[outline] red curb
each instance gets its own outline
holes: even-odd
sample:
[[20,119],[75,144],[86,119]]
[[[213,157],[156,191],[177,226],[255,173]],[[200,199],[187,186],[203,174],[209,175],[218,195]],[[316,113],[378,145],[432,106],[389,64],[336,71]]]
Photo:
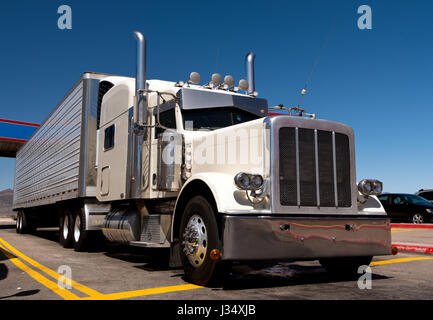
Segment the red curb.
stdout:
[[431,247],[423,246],[411,245],[393,244],[394,247],[398,247],[396,248],[400,251],[413,252],[428,254],[433,254],[433,246]]
[[0,119],[0,122],[12,124],[24,125],[27,126],[40,127],[40,125],[38,124],[26,122],[10,120],[4,119]]
[[5,141],[20,142],[25,142],[28,140],[20,139],[8,138],[4,137],[0,137],[0,140]]
[[412,228],[429,229],[433,229],[433,224],[406,224],[392,223],[391,226],[393,228]]

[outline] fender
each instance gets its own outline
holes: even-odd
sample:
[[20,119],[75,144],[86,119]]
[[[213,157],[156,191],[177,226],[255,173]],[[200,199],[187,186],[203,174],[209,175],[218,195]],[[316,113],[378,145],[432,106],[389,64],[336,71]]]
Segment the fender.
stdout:
[[225,214],[247,214],[253,212],[256,214],[270,214],[269,202],[254,205],[247,199],[245,191],[238,190],[234,183],[234,176],[230,174],[210,172],[202,172],[191,177],[182,187],[177,198],[172,219],[171,230],[171,240],[173,240],[175,221],[182,212],[178,212],[178,204],[188,186],[193,182],[201,181],[209,188],[215,201],[218,212]]
[[[358,199],[358,212],[359,214],[368,215],[382,215],[387,216],[387,214],[384,208],[381,203],[378,199],[377,196],[369,195],[371,196],[367,196],[367,198],[364,202],[360,202]],[[358,191],[358,198],[362,197],[362,196]]]

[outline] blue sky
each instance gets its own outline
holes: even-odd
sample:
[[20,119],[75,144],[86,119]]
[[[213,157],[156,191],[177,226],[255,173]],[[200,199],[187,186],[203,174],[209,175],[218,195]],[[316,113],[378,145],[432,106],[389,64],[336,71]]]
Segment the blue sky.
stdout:
[[[199,72],[204,82],[214,72],[233,75],[237,80],[245,77],[243,56],[250,51],[256,52],[256,90],[273,105],[293,106],[298,102],[299,95],[328,35],[329,41],[309,82],[302,106],[309,112],[316,113],[319,118],[342,122],[351,126],[355,131],[357,179],[376,178],[383,181],[385,191],[413,193],[421,188],[433,188],[433,18],[433,2],[429,0],[395,1],[382,0],[274,1],[123,1],[95,0],[90,1],[64,0],[60,1],[23,1],[2,3],[0,14],[0,94],[0,118],[41,123],[83,71],[91,71],[133,76],[135,72],[135,43],[131,32],[137,28],[144,33],[148,42],[148,77],[174,81],[186,79],[191,71]],[[13,186],[14,159],[0,159],[0,190]],[[57,29],[57,8],[65,3],[72,8],[72,30]],[[361,30],[357,27],[358,7],[365,4],[372,8],[372,30]]]

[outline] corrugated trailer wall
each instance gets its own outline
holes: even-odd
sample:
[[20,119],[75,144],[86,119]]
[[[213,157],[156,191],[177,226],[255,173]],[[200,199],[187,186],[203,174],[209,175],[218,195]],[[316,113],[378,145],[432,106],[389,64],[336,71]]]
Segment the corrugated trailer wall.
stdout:
[[106,76],[101,74],[85,73],[73,87],[24,146],[18,151],[15,166],[14,209],[44,205],[64,200],[80,197],[95,197],[96,171],[95,167],[98,91],[100,79]]

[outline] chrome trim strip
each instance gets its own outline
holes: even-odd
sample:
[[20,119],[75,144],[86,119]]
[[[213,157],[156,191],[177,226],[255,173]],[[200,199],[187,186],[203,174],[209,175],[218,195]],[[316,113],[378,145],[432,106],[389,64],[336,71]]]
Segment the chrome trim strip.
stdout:
[[338,206],[338,194],[337,185],[338,187],[337,178],[336,157],[336,148],[335,137],[335,133],[333,130],[332,135],[332,139],[333,157],[333,164],[334,182],[334,191],[335,205],[336,209]]
[[300,195],[300,177],[299,166],[300,168],[299,161],[299,128],[296,127],[295,130],[295,134],[296,158],[296,166],[297,184],[297,204],[299,208],[301,206]]
[[320,208],[320,192],[319,173],[319,163],[318,156],[319,158],[318,149],[318,138],[317,129],[314,130],[315,144],[315,160],[316,178],[316,191],[317,203],[317,207]]

